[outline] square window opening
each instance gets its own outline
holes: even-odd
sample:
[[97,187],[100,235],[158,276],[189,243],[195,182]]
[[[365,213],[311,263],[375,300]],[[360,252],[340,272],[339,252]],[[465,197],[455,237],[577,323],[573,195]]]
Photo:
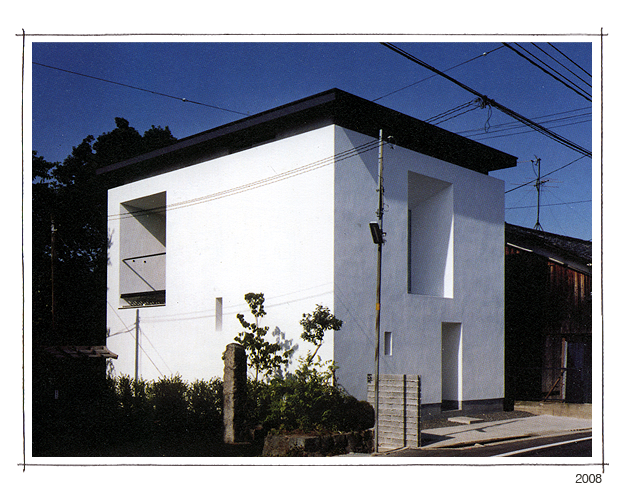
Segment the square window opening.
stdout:
[[160,305],[164,305],[166,300],[166,192],[156,194],[120,204],[120,307],[140,307]]

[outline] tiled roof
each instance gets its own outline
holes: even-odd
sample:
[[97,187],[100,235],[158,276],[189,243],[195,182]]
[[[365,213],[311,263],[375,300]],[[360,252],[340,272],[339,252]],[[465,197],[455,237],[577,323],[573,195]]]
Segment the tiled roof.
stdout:
[[590,264],[592,261],[592,242],[580,239],[514,225],[506,223],[506,243],[511,243],[523,246],[530,249],[542,248],[555,254],[559,254],[563,257],[577,260],[585,264]]

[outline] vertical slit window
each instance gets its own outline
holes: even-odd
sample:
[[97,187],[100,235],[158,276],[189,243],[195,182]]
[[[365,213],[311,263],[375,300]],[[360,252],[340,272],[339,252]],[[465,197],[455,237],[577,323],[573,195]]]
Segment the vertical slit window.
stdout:
[[384,355],[389,356],[393,355],[392,354],[392,332],[384,332]]
[[412,293],[412,210],[408,208],[407,219],[407,289],[408,293]]
[[217,332],[221,332],[223,327],[223,297],[217,297],[215,303],[215,329]]

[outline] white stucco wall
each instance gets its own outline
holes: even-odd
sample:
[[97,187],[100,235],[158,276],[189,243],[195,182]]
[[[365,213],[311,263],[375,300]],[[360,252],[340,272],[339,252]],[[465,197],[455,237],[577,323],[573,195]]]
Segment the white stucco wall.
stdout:
[[[366,375],[374,372],[376,248],[371,239],[368,223],[377,218],[377,148],[333,163],[332,156],[371,142],[372,138],[332,125],[113,189],[109,193],[109,229],[111,236],[108,301],[109,348],[120,355],[115,362],[116,373],[134,374],[134,309],[119,308],[119,206],[122,202],[165,191],[167,195],[166,306],[140,308],[141,341],[140,374],[147,379],[177,373],[189,380],[223,375],[222,352],[241,328],[235,314],[244,313],[251,319],[243,298],[246,292],[265,292],[267,314],[262,324],[278,328],[300,345],[299,355],[310,347],[299,339],[301,316],[319,304],[329,307],[344,323],[343,329],[327,339],[321,354],[336,361],[339,383],[358,399],[366,398]],[[459,323],[462,334],[459,389],[461,400],[503,398],[504,298],[504,182],[403,148],[384,146],[385,200],[384,230],[387,234],[383,252],[381,332],[392,332],[392,356],[381,355],[381,373],[421,374],[423,403],[440,403],[442,388],[442,323]],[[443,250],[449,254],[436,266],[443,279],[438,281],[428,269],[413,271],[413,276],[431,281],[425,289],[443,289],[431,296],[407,292],[408,172],[436,180],[431,186],[446,187],[430,205],[436,218],[452,210],[445,231],[436,231],[430,219],[431,257],[413,255],[413,266],[425,267]],[[223,328],[218,332],[215,315],[216,298],[223,298]],[[416,214],[415,221],[427,219],[427,214]]]
[[[270,332],[277,328],[300,345],[299,354],[304,354],[309,346],[299,338],[301,328],[299,321],[303,313],[313,311],[317,303],[333,308],[333,192],[334,176],[332,162],[313,163],[333,156],[333,128],[327,127],[115,188],[110,190],[108,204],[111,242],[108,278],[108,347],[120,357],[114,363],[116,373],[134,375],[134,337],[135,309],[120,308],[119,287],[120,224],[117,216],[121,202],[165,191],[167,196],[166,305],[139,308],[141,333],[140,375],[147,379],[178,373],[187,380],[223,376],[222,353],[241,328],[235,314],[244,312],[249,322],[252,318],[243,296],[249,292],[264,292],[267,314],[260,324],[270,326]],[[216,331],[216,298],[222,298],[223,314],[221,331]],[[332,339],[330,335],[322,352],[332,353]]]
[[[392,356],[381,355],[381,372],[418,374],[422,376],[423,404],[441,402],[442,376],[441,333],[442,323],[460,323],[462,327],[462,400],[503,398],[504,355],[504,190],[502,181],[396,146],[384,146],[385,205],[384,226],[387,241],[383,248],[381,332],[392,331],[393,347]],[[339,368],[340,382],[358,397],[364,397],[367,373],[374,373],[376,248],[371,239],[368,222],[376,219],[377,201],[377,150],[339,163],[336,170],[335,283],[336,314],[347,322],[335,339],[335,359]],[[419,295],[407,292],[407,245],[408,171],[451,184],[453,191],[453,297]],[[367,142],[370,138],[337,127],[336,146],[339,152]]]

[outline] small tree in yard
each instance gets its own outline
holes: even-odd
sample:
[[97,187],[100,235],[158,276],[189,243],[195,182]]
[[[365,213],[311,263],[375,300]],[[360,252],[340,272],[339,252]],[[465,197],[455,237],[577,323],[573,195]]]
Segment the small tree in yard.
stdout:
[[277,342],[268,342],[265,337],[269,329],[269,326],[259,327],[259,319],[266,315],[264,308],[264,293],[246,293],[245,299],[255,320],[252,324],[246,321],[243,314],[237,314],[237,318],[245,330],[237,335],[234,340],[239,343],[245,348],[248,358],[248,364],[255,372],[255,380],[258,381],[259,374],[263,373],[266,376],[281,372],[282,367],[287,368],[294,350],[293,348],[285,349]]
[[[332,360],[323,362],[318,354],[323,342],[326,331],[339,331],[344,323],[335,317],[328,308],[318,305],[313,313],[303,314],[300,323],[303,329],[300,337],[314,346],[306,355],[299,358],[298,367],[291,373],[287,373],[284,377],[274,376],[261,382],[252,380],[248,380],[248,421],[261,424],[265,431],[316,431],[321,432],[362,430],[372,426],[372,407],[367,403],[358,401],[333,383],[335,367]],[[238,319],[247,330],[234,339],[247,346],[248,358],[255,354],[257,359],[262,359],[261,352],[269,359],[280,351],[275,347],[268,347],[266,341],[261,341],[267,330],[245,321],[240,314]],[[254,316],[257,320],[264,315],[262,294],[247,294],[246,299]],[[249,365],[261,372],[263,365],[250,361]],[[259,345],[264,347],[254,353],[251,348]],[[274,369],[270,374],[274,375],[279,371]],[[286,356],[290,359],[293,349]],[[279,364],[271,366],[287,366]]]
[[303,318],[300,322],[304,330],[301,336],[302,339],[312,343],[316,348],[314,352],[310,354],[310,358],[314,358],[323,343],[325,332],[331,330],[337,331],[341,329],[343,321],[337,318],[331,313],[329,309],[318,304],[313,313],[303,314]]
[[300,367],[298,371],[301,373],[312,372],[316,373],[318,368],[328,368],[332,375],[332,383],[334,383],[334,377],[335,367],[333,362],[321,363],[320,357],[315,363],[314,359],[323,343],[325,333],[330,330],[337,331],[341,329],[343,321],[335,317],[328,308],[317,304],[316,308],[313,313],[304,314],[300,323],[304,329],[301,335],[302,339],[311,343],[315,346],[315,350],[307,354],[304,358],[300,358]]

